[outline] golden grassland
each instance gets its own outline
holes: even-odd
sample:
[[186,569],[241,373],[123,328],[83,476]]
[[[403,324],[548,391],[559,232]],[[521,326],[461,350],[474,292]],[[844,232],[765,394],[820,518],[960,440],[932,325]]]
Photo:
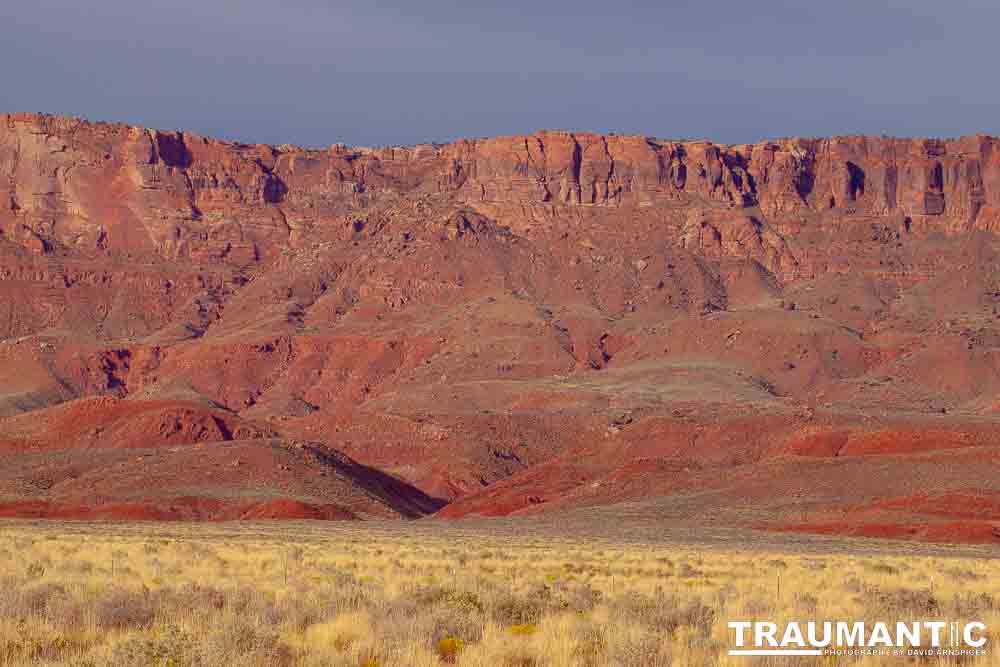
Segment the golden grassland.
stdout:
[[[345,525],[296,527],[285,524],[234,526],[108,526],[86,524],[0,523],[0,665],[104,666],[283,666],[420,667],[449,664],[497,667],[612,665],[633,666],[907,664],[906,658],[731,658],[729,620],[981,620],[989,626],[991,654],[961,664],[1000,665],[1000,561],[983,557],[914,554],[787,551],[648,543],[482,531],[382,530]],[[936,658],[919,660],[920,664],[960,664]]]

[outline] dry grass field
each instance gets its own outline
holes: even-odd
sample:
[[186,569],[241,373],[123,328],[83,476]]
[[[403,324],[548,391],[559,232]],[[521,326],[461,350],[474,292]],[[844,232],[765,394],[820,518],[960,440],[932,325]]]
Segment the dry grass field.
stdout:
[[[1000,640],[1000,562],[993,553],[874,543],[756,544],[572,536],[566,532],[523,531],[504,523],[504,529],[413,524],[107,524],[0,522],[0,666],[279,666],[424,667],[449,664],[489,667],[608,665],[634,666],[908,664],[904,658],[730,658],[729,619],[977,619],[987,623],[994,652]],[[995,653],[962,664],[993,665],[1000,657]],[[926,658],[919,664],[959,664]]]

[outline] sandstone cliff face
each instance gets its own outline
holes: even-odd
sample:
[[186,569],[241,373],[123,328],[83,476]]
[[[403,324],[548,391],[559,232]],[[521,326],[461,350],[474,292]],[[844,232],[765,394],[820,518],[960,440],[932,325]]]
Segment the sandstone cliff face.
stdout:
[[865,137],[794,139],[737,146],[655,140],[643,137],[551,132],[407,148],[357,149],[336,145],[327,150],[237,144],[186,134],[44,116],[18,114],[0,116],[0,225],[7,238],[40,255],[60,246],[84,252],[154,253],[163,258],[250,263],[305,234],[309,227],[382,199],[414,192],[451,192],[471,204],[577,206],[654,206],[660,203],[700,201],[726,208],[751,209],[772,220],[810,215],[897,217],[910,227],[956,234],[973,230],[996,231],[1000,226],[1000,150],[995,137],[975,136],[946,141]]
[[[500,513],[622,501],[698,487],[780,508],[795,484],[823,490],[831,475],[817,463],[802,477],[800,457],[900,456],[894,465],[919,465],[938,492],[965,494],[969,485],[1000,489],[1000,455],[1000,152],[997,139],[978,135],[948,141],[867,137],[782,140],[743,145],[562,132],[374,149],[247,145],[182,133],[37,115],[0,115],[0,454],[0,515],[11,498],[48,507],[76,506],[94,492],[134,507],[133,490],[149,486],[151,499],[189,493],[212,516],[229,516],[212,465],[224,471],[226,493],[284,499],[378,516],[423,514],[454,500],[450,513]],[[866,458],[836,464],[851,471],[856,501],[916,494],[910,479]],[[109,449],[112,441],[161,451],[154,462]],[[975,447],[960,467],[950,450]],[[947,478],[937,475],[943,459],[960,471]],[[26,469],[45,484],[25,486]],[[912,436],[925,427],[937,434],[931,439]]]
[[528,137],[513,137],[461,143],[441,148],[456,176],[446,181],[450,185],[461,183],[472,199],[478,194],[483,201],[551,202],[571,205],[646,204],[692,196],[736,207],[758,207],[767,216],[779,217],[811,211],[878,216],[937,217],[924,223],[949,232],[994,228],[1000,196],[1000,154],[996,138],[977,136],[948,141],[857,137],[839,137],[817,140],[795,139],[738,146],[720,146],[705,142],[661,142],[647,138],[558,133],[542,133]]

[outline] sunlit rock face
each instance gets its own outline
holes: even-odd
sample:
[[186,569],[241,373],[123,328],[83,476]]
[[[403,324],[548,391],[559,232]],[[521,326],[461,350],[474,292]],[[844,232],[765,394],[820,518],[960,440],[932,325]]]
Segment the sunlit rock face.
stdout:
[[[0,115],[0,453],[0,506],[80,508],[100,497],[153,516],[234,517],[246,507],[295,508],[294,516],[416,516],[449,504],[444,515],[519,513],[702,492],[717,510],[740,498],[776,507],[790,494],[818,494],[905,525],[924,504],[891,500],[925,493],[955,499],[996,491],[1000,412],[1000,160],[997,140],[986,135],[943,140],[876,137],[793,138],[745,145],[555,131],[407,147],[311,149],[234,143],[189,134],[39,115]],[[851,478],[850,487],[827,488],[832,469]],[[160,451],[156,464],[133,450]],[[941,516],[962,514],[957,500]]]

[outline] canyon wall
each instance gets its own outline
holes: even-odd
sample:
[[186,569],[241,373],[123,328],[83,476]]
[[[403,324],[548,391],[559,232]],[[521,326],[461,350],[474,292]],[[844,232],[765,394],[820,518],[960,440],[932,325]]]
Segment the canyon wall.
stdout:
[[[443,515],[526,513],[656,499],[656,513],[686,510],[742,526],[747,503],[763,526],[788,527],[783,508],[808,505],[813,524],[940,536],[941,521],[963,520],[1000,492],[1000,155],[997,139],[985,135],[948,140],[847,137],[777,140],[744,145],[563,132],[375,149],[334,145],[324,149],[244,144],[183,133],[30,114],[0,117],[0,516],[182,518],[420,516],[448,505]],[[974,539],[992,542],[999,515],[975,514]],[[959,499],[935,515],[930,497]]]
[[324,150],[233,143],[188,134],[30,114],[0,115],[0,227],[5,237],[38,254],[61,248],[86,252],[104,251],[206,261],[251,262],[304,234],[309,227],[385,198],[413,193],[451,193],[472,205],[653,206],[663,203],[699,201],[727,208],[746,208],[773,221],[810,214],[895,217],[909,226],[953,234],[1000,229],[1000,141],[980,135],[951,140],[838,137],[823,139],[789,139],[740,145],[658,140],[645,137],[552,132],[402,148],[363,149],[336,145]]

